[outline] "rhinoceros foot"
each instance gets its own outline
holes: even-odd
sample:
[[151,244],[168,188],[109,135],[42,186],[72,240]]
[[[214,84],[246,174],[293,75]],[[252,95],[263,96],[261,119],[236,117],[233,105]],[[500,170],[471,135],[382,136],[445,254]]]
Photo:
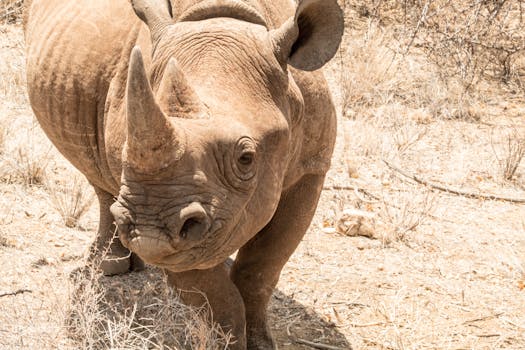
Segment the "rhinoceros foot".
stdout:
[[247,329],[247,350],[277,350],[278,348],[271,334],[270,330],[266,328],[267,329]]

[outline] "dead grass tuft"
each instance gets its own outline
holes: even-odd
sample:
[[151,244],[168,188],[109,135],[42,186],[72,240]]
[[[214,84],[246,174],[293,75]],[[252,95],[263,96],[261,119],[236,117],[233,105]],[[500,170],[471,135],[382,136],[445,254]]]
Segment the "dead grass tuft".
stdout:
[[149,278],[142,278],[137,275],[102,277],[95,268],[73,275],[73,289],[67,314],[67,324],[68,334],[79,348],[84,349],[102,348],[125,349],[225,349],[231,338],[217,326],[210,326],[208,308],[195,309],[184,305],[177,294],[167,287],[165,279],[156,271],[148,270]]
[[88,211],[93,202],[95,195],[91,187],[84,179],[77,175],[73,177],[73,179],[68,181],[64,184],[60,184],[51,182],[46,184],[47,192],[49,193],[52,206],[56,209],[62,218],[65,226],[72,228],[78,226],[80,220]]
[[26,186],[42,185],[46,182],[47,170],[50,165],[54,160],[52,153],[52,147],[39,128],[35,120],[30,123],[22,124],[17,121],[11,120],[12,125],[11,130],[19,130],[18,133],[11,132],[5,137],[4,146],[4,152],[0,156],[0,180],[5,183],[28,185]]
[[49,152],[43,155],[37,153],[33,147],[21,145],[16,148],[13,158],[6,158],[7,171],[3,175],[4,180],[9,183],[19,183],[31,186],[34,185],[40,185],[44,184],[46,176],[46,170],[50,161],[48,154]]
[[[381,207],[378,213],[381,221],[383,221],[381,238],[384,244],[399,241],[406,243],[412,240],[408,233],[413,232],[426,221],[428,220],[436,204],[437,195],[428,189],[421,189],[421,187],[397,182],[394,189],[389,191],[383,191],[381,198]],[[389,183],[386,187],[393,187]]]
[[525,155],[525,135],[515,128],[507,133],[503,153],[502,155],[498,155],[498,153],[495,149],[492,143],[494,153],[500,167],[502,175],[504,180],[508,181],[512,180],[515,175],[522,160]]

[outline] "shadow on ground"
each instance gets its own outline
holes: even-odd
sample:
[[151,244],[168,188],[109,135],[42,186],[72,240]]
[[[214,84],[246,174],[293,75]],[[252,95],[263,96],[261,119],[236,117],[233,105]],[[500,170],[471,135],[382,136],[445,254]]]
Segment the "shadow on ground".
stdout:
[[290,296],[286,295],[277,289],[274,293],[270,306],[269,319],[273,333],[278,343],[280,349],[294,350],[319,348],[320,349],[352,349],[350,344],[343,334],[339,332],[333,323],[327,321],[313,309],[305,306],[297,302]]
[[[76,276],[70,299],[70,310],[67,320],[70,337],[81,347],[100,348],[115,347],[122,348],[178,348],[219,349],[224,347],[225,341],[224,334],[218,329],[209,330],[202,318],[207,316],[207,311],[190,309],[183,305],[178,298],[166,285],[164,275],[159,269],[148,267],[145,271],[118,276],[108,277],[86,273]],[[337,331],[334,325],[326,321],[312,309],[299,304],[290,297],[277,290],[274,294],[270,306],[269,321],[279,348],[293,350],[315,348],[314,344],[322,345],[326,349],[352,349],[343,334]],[[90,344],[84,344],[87,338]]]

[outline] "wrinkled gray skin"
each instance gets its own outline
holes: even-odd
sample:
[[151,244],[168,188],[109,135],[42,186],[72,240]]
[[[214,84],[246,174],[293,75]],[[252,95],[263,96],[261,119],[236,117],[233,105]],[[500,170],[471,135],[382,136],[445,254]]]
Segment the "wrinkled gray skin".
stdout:
[[[142,268],[142,260],[166,270],[171,284],[184,291],[199,290],[205,294],[212,308],[214,319],[235,336],[234,349],[271,349],[275,347],[266,322],[266,308],[282,268],[299,243],[313,216],[333,149],[335,137],[335,112],[325,80],[319,69],[335,54],[343,31],[341,11],[334,0],[304,0],[297,7],[288,0],[269,1],[211,0],[207,1],[121,0],[34,0],[28,6],[26,27],[28,86],[31,105],[44,130],[55,145],[88,179],[95,189],[100,203],[100,225],[89,259],[96,260],[109,245],[109,256],[102,261],[103,271],[109,275]],[[182,296],[188,304],[203,305],[202,294],[186,292]],[[225,264],[226,259],[238,249],[238,254],[230,270]],[[116,222],[120,240],[113,238]]]

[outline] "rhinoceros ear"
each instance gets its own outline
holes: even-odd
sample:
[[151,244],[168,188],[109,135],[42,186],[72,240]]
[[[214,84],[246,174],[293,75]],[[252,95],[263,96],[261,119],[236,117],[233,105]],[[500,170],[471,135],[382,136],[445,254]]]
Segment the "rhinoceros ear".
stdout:
[[163,31],[168,25],[173,24],[173,21],[171,15],[171,3],[167,0],[131,0],[131,3],[137,16],[149,27],[153,41],[157,41]]
[[187,80],[177,61],[171,57],[165,70],[160,84],[156,94],[160,106],[164,112],[170,117],[189,118],[193,119],[206,117],[206,108]]
[[344,30],[344,18],[343,13],[336,0],[301,0],[297,8],[295,16],[291,18],[279,28],[271,32],[272,39],[274,43],[276,55],[282,64],[287,63],[298,69],[308,71],[319,69],[335,55],[341,41]]
[[180,158],[182,154],[181,139],[181,130],[175,130],[173,125],[166,117],[156,102],[145,69],[140,49],[136,46],[132,51],[129,66],[126,97],[127,139],[125,161],[141,172],[145,173],[157,171],[165,167],[175,160]]

